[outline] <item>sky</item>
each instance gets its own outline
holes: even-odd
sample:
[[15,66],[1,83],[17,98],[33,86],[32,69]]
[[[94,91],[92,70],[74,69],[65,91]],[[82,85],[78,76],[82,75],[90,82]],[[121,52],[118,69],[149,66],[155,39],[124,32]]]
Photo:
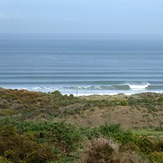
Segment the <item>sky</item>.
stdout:
[[70,34],[152,34],[163,35],[163,0],[0,0],[0,33],[47,33]]

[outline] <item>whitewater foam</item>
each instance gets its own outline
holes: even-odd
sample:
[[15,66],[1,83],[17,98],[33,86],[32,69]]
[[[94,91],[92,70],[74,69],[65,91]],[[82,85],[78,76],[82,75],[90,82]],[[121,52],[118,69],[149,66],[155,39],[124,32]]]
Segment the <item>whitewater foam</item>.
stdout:
[[143,90],[147,89],[150,84],[151,83],[146,82],[148,83],[126,83],[126,85],[128,85],[131,90]]

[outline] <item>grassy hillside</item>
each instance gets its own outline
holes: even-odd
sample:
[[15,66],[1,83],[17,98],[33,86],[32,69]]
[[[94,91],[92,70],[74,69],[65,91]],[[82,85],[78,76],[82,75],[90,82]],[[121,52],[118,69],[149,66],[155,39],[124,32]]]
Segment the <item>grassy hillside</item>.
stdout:
[[88,96],[78,97],[63,95],[57,91],[50,93],[31,92],[24,90],[10,90],[0,88],[0,162],[53,162],[85,162],[96,163],[110,162],[117,163],[122,162],[126,163],[135,162],[158,162],[162,163],[163,161],[163,105],[163,94],[149,93],[136,94],[131,96],[122,95],[122,94],[114,96]]

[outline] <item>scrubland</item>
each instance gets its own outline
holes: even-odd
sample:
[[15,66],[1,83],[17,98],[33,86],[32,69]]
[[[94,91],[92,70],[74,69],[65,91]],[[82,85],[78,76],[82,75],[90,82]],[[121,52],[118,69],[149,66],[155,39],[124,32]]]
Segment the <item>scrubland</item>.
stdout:
[[101,96],[97,95],[76,97],[72,95],[62,95],[58,90],[51,93],[31,92],[24,90],[14,90],[0,88],[0,162],[41,163],[47,162],[54,163],[78,163],[151,163],[163,163],[163,94],[151,93],[144,93],[127,96],[122,94],[111,96]]

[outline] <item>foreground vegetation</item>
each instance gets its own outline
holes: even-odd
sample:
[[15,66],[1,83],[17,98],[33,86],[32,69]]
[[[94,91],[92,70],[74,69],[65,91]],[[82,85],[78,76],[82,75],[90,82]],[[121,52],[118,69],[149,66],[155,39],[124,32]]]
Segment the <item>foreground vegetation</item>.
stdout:
[[[134,162],[139,163],[151,162],[156,163],[163,163],[163,129],[161,121],[163,102],[163,95],[161,94],[150,93],[128,96],[123,95],[111,96],[102,96],[78,97],[63,95],[57,91],[50,93],[29,92],[24,90],[14,90],[0,89],[0,162],[25,162],[30,163],[39,162],[43,163],[45,162],[58,163],[62,162],[97,163],[109,162],[116,163],[130,163]],[[105,113],[112,115],[113,111],[118,114],[117,110],[123,111],[126,109],[137,112],[141,111],[143,119],[151,117],[160,119],[159,121],[149,128],[147,120],[142,129],[141,126],[129,126],[128,129],[124,128],[123,124],[109,123],[109,119],[113,118],[104,114]],[[92,123],[83,123],[83,121],[90,120],[94,114],[99,120],[96,118],[95,125]],[[98,117],[97,113],[103,113],[101,117]],[[101,124],[102,119],[104,123]]]

